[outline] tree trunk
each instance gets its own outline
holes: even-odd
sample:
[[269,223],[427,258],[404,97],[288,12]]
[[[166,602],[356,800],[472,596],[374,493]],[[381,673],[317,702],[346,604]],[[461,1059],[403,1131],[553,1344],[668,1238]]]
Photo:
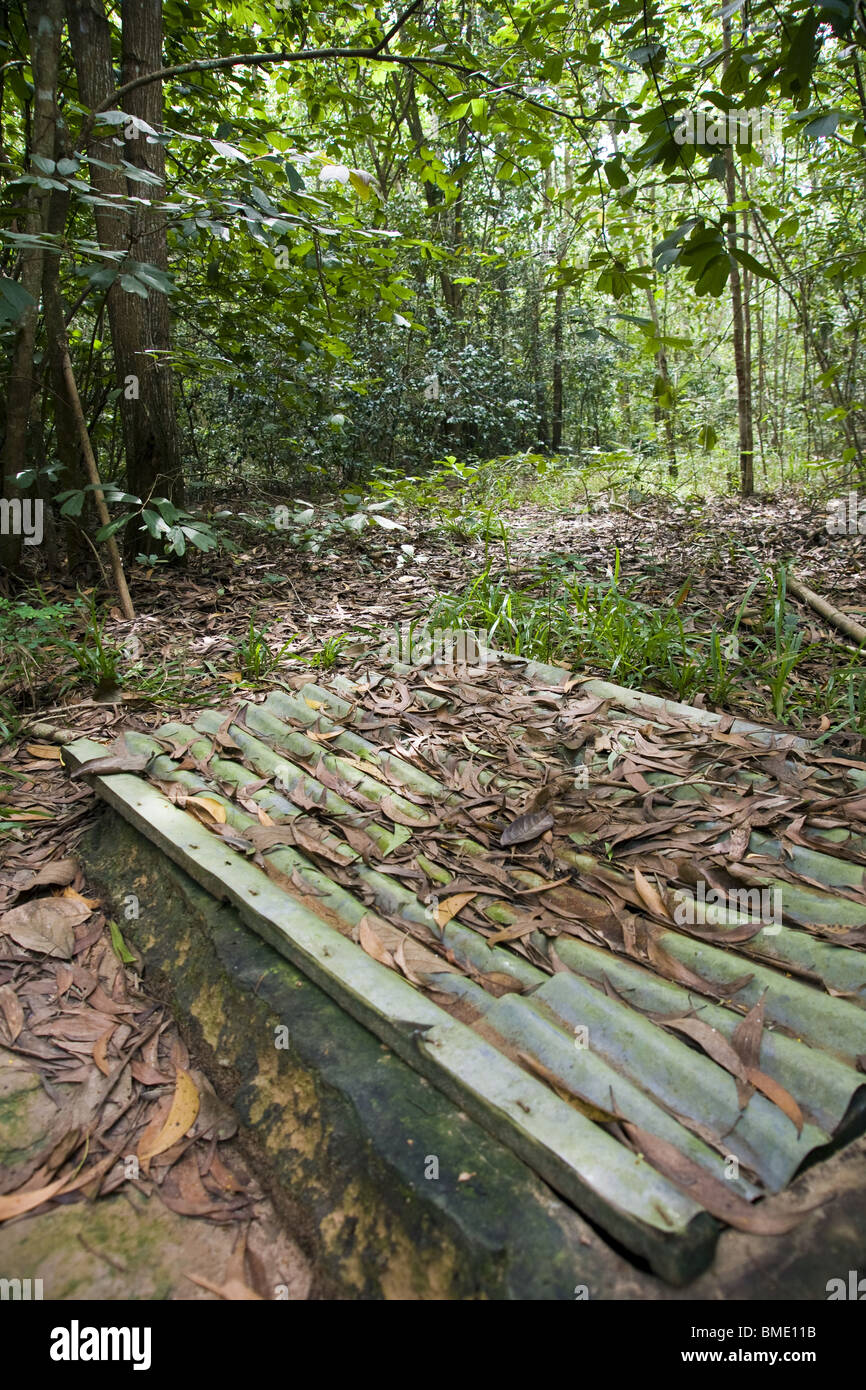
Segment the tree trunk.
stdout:
[[[21,285],[34,301],[24,312],[18,324],[7,386],[8,396],[4,441],[0,461],[0,489],[6,497],[17,498],[21,492],[15,476],[27,466],[30,429],[38,381],[35,359],[35,346],[45,253],[41,247],[26,247],[22,252]],[[31,157],[54,158],[57,116],[56,89],[63,20],[63,0],[28,0],[27,13],[34,87]],[[49,192],[34,184],[28,186],[24,229],[29,236],[39,236],[48,226]],[[22,535],[0,534],[0,565],[15,573],[21,565]]]
[[661,388],[661,393],[656,389],[654,396],[656,411],[656,419],[663,420],[668,450],[668,474],[675,479],[678,475],[678,465],[676,455],[674,421],[673,413],[674,405],[674,390],[663,340],[663,331],[652,285],[647,285],[646,290],[646,299],[649,312],[653,325],[655,338],[659,346],[655,356],[657,375]]
[[564,288],[561,286],[556,289],[554,308],[553,337],[552,411],[551,434],[551,449],[554,454],[561,452],[563,415],[563,380],[562,373]]
[[[127,402],[133,437],[125,432],[127,475],[131,492],[144,498],[154,492],[181,504],[184,488],[171,365],[171,341],[168,297],[152,289],[146,299],[130,295],[137,339],[136,374],[139,378],[139,399]],[[129,193],[151,200],[144,206],[137,206],[132,218],[131,248],[134,259],[167,271],[168,257],[165,213],[156,206],[165,196],[165,150],[160,142],[149,143],[146,136],[136,132],[137,138],[126,139],[126,161],[157,176],[159,185],[129,183]],[[162,67],[162,0],[122,0],[122,80],[123,84]],[[162,127],[163,86],[160,80],[139,87],[125,98],[125,109],[159,131]]]
[[[167,297],[152,289],[146,300],[124,290],[117,280],[108,292],[107,303],[119,398],[128,487],[137,496],[163,495],[182,502],[183,484],[171,369],[166,358],[171,348]],[[127,182],[121,162],[121,149],[113,134],[92,137],[87,150],[92,159],[91,180],[99,195],[118,206],[95,206],[97,237],[103,251],[124,251],[133,259],[166,269],[167,249],[164,218],[151,206],[140,207],[126,202],[128,192],[137,198],[161,196],[161,186]],[[69,29],[81,103],[94,109],[115,89],[110,36],[103,0],[68,0]],[[161,65],[161,7],[157,0],[139,0],[123,6],[123,81]],[[157,82],[143,86],[127,97],[126,109],[157,129],[161,121],[162,85]],[[124,154],[129,161],[164,178],[164,153],[160,145],[147,145],[147,137],[138,131],[137,138],[127,138]]]

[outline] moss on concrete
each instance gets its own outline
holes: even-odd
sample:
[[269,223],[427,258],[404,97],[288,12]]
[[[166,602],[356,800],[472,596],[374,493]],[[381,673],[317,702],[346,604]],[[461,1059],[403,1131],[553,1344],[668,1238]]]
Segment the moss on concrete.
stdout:
[[132,891],[141,903],[138,921],[123,921],[123,931],[143,953],[149,986],[169,1002],[195,1053],[242,1123],[241,1135],[276,1203],[291,1221],[314,1262],[318,1291],[367,1298],[574,1298],[575,1285],[586,1284],[592,1297],[654,1296],[657,1282],[634,1271],[524,1165],[241,923],[234,910],[220,905],[115,814],[107,812],[81,847],[89,874],[116,906]]

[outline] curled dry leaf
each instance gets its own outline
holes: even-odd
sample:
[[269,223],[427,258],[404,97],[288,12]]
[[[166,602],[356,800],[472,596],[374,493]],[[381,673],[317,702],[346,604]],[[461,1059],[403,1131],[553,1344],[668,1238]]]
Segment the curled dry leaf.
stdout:
[[42,867],[28,886],[32,887],[43,886],[64,886],[70,884],[76,877],[79,870],[79,862],[73,858],[55,859]]
[[670,914],[658,890],[643,874],[636,865],[633,870],[635,886],[642,901],[653,914],[665,920],[670,920]]
[[408,937],[404,936],[401,940],[394,954],[394,963],[405,977],[413,984],[418,985],[422,984],[420,978],[414,973],[406,962],[405,953],[405,947]]
[[24,1015],[22,1007],[11,984],[7,984],[0,987],[0,1008],[5,1024],[10,1042],[14,1044],[24,1025]]
[[71,959],[75,946],[74,927],[89,918],[91,909],[84,902],[58,897],[46,897],[20,904],[0,916],[0,934],[7,934],[19,945],[28,950],[63,959]]
[[40,1188],[21,1191],[0,1197],[0,1221],[7,1220],[34,1209],[62,1192],[71,1192],[98,1180],[116,1161],[115,1155],[111,1154],[83,1173],[75,1169],[72,1174],[67,1174]]
[[123,773],[135,773],[144,771],[152,758],[153,754],[134,754],[123,748],[122,750],[92,759],[70,772],[70,779],[75,780],[91,775],[111,775]]
[[724,1180],[714,1177],[705,1167],[681,1152],[673,1144],[627,1121],[622,1121],[623,1129],[654,1168],[713,1215],[738,1230],[759,1235],[779,1235],[787,1233],[801,1223],[808,1212],[817,1208],[771,1212],[759,1206],[754,1206],[734,1192]]
[[363,950],[374,959],[387,966],[394,967],[394,959],[370,924],[365,914],[361,919],[358,926],[358,940]]

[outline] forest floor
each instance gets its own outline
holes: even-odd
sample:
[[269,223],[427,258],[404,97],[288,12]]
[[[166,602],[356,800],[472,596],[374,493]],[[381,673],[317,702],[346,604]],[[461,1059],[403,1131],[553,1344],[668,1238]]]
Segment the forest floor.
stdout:
[[[747,600],[751,584],[777,562],[794,556],[798,577],[853,617],[866,612],[863,535],[828,535],[825,510],[792,496],[690,504],[632,493],[624,503],[597,498],[592,510],[527,507],[503,516],[506,542],[444,533],[422,518],[404,518],[410,529],[330,540],[316,556],[302,556],[277,532],[236,553],[198,556],[186,570],[134,571],[130,586],[139,617],[130,625],[113,609],[99,637],[121,653],[119,680],[87,689],[77,677],[76,662],[60,650],[52,670],[43,665],[19,704],[23,727],[6,745],[0,767],[0,1076],[0,1106],[24,1098],[25,1129],[15,1151],[0,1152],[0,1266],[26,1225],[48,1230],[79,1195],[73,1182],[58,1187],[55,1175],[84,1131],[111,1132],[114,1161],[131,1146],[153,1150],[143,1186],[190,1235],[165,1227],[161,1247],[182,1252],[159,1283],[116,1254],[109,1225],[102,1249],[90,1249],[81,1230],[71,1236],[89,1258],[82,1280],[96,1288],[99,1268],[122,1289],[131,1282],[143,1297],[256,1297],[281,1285],[292,1298],[307,1296],[310,1270],[236,1150],[230,1122],[192,1063],[177,1029],[137,974],[135,956],[89,893],[74,851],[99,806],[91,788],[66,776],[57,746],[39,724],[107,742],[126,728],[150,730],[192,705],[229,705],[306,673],[314,680],[338,671],[356,678],[371,669],[396,626],[424,620],[441,594],[459,595],[485,571],[544,606],[559,575],[573,568],[584,583],[617,583],[648,607],[675,608],[687,633],[727,627],[741,610],[740,629],[758,634],[771,622],[772,604]],[[862,756],[862,740],[829,716],[819,699],[826,672],[851,658],[844,636],[787,597],[811,655],[790,674],[787,728],[806,736],[830,738],[834,752]],[[688,701],[762,720],[768,704],[760,673],[744,671],[727,707],[693,692]],[[191,1077],[201,1111],[191,1136],[178,1141],[188,1099],[177,1076]],[[109,1165],[100,1190],[106,1201],[119,1202],[124,1173]],[[590,659],[580,671],[632,685],[629,673]],[[60,930],[72,949],[47,957],[45,935]],[[58,604],[71,596],[62,586],[43,582],[45,601]],[[29,909],[50,895],[50,923]],[[199,1228],[204,1220],[213,1234],[203,1247]],[[528,653],[556,661],[556,651]]]

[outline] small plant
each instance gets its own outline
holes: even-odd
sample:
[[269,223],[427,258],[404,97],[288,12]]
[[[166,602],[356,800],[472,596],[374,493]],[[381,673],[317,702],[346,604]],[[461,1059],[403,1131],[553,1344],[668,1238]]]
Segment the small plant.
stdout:
[[45,669],[58,652],[68,648],[70,624],[74,616],[74,607],[68,603],[49,603],[41,589],[36,589],[32,595],[39,607],[25,600],[12,601],[0,597],[0,649],[4,654],[6,669],[2,688],[8,689],[15,685],[21,686],[33,696],[36,684],[43,679]]
[[329,670],[334,667],[343,648],[349,640],[349,635],[345,633],[326,638],[321,649],[310,658],[310,664],[316,668]]
[[242,519],[260,528],[264,526],[286,536],[293,546],[305,553],[317,555],[324,547],[348,536],[356,537],[371,525],[386,530],[407,530],[404,524],[383,513],[397,504],[393,497],[378,501],[347,490],[327,504],[320,506],[298,499],[295,504],[301,509],[292,513],[288,506],[281,505],[276,507],[270,524],[242,513]]
[[100,619],[93,594],[87,599],[87,613],[85,629],[80,640],[69,636],[64,637],[62,644],[74,659],[82,675],[97,689],[108,689],[116,686],[120,683],[119,668],[124,656],[123,650],[105,637],[105,619]]
[[294,634],[277,649],[272,648],[267,638],[267,625],[260,628],[256,626],[254,617],[251,615],[247,633],[242,642],[237,644],[235,650],[238,666],[245,679],[257,681],[264,678],[279,666],[287,656],[295,640]]
[[4,697],[0,695],[0,744],[10,741],[16,737],[21,727],[21,721],[12,703]]

